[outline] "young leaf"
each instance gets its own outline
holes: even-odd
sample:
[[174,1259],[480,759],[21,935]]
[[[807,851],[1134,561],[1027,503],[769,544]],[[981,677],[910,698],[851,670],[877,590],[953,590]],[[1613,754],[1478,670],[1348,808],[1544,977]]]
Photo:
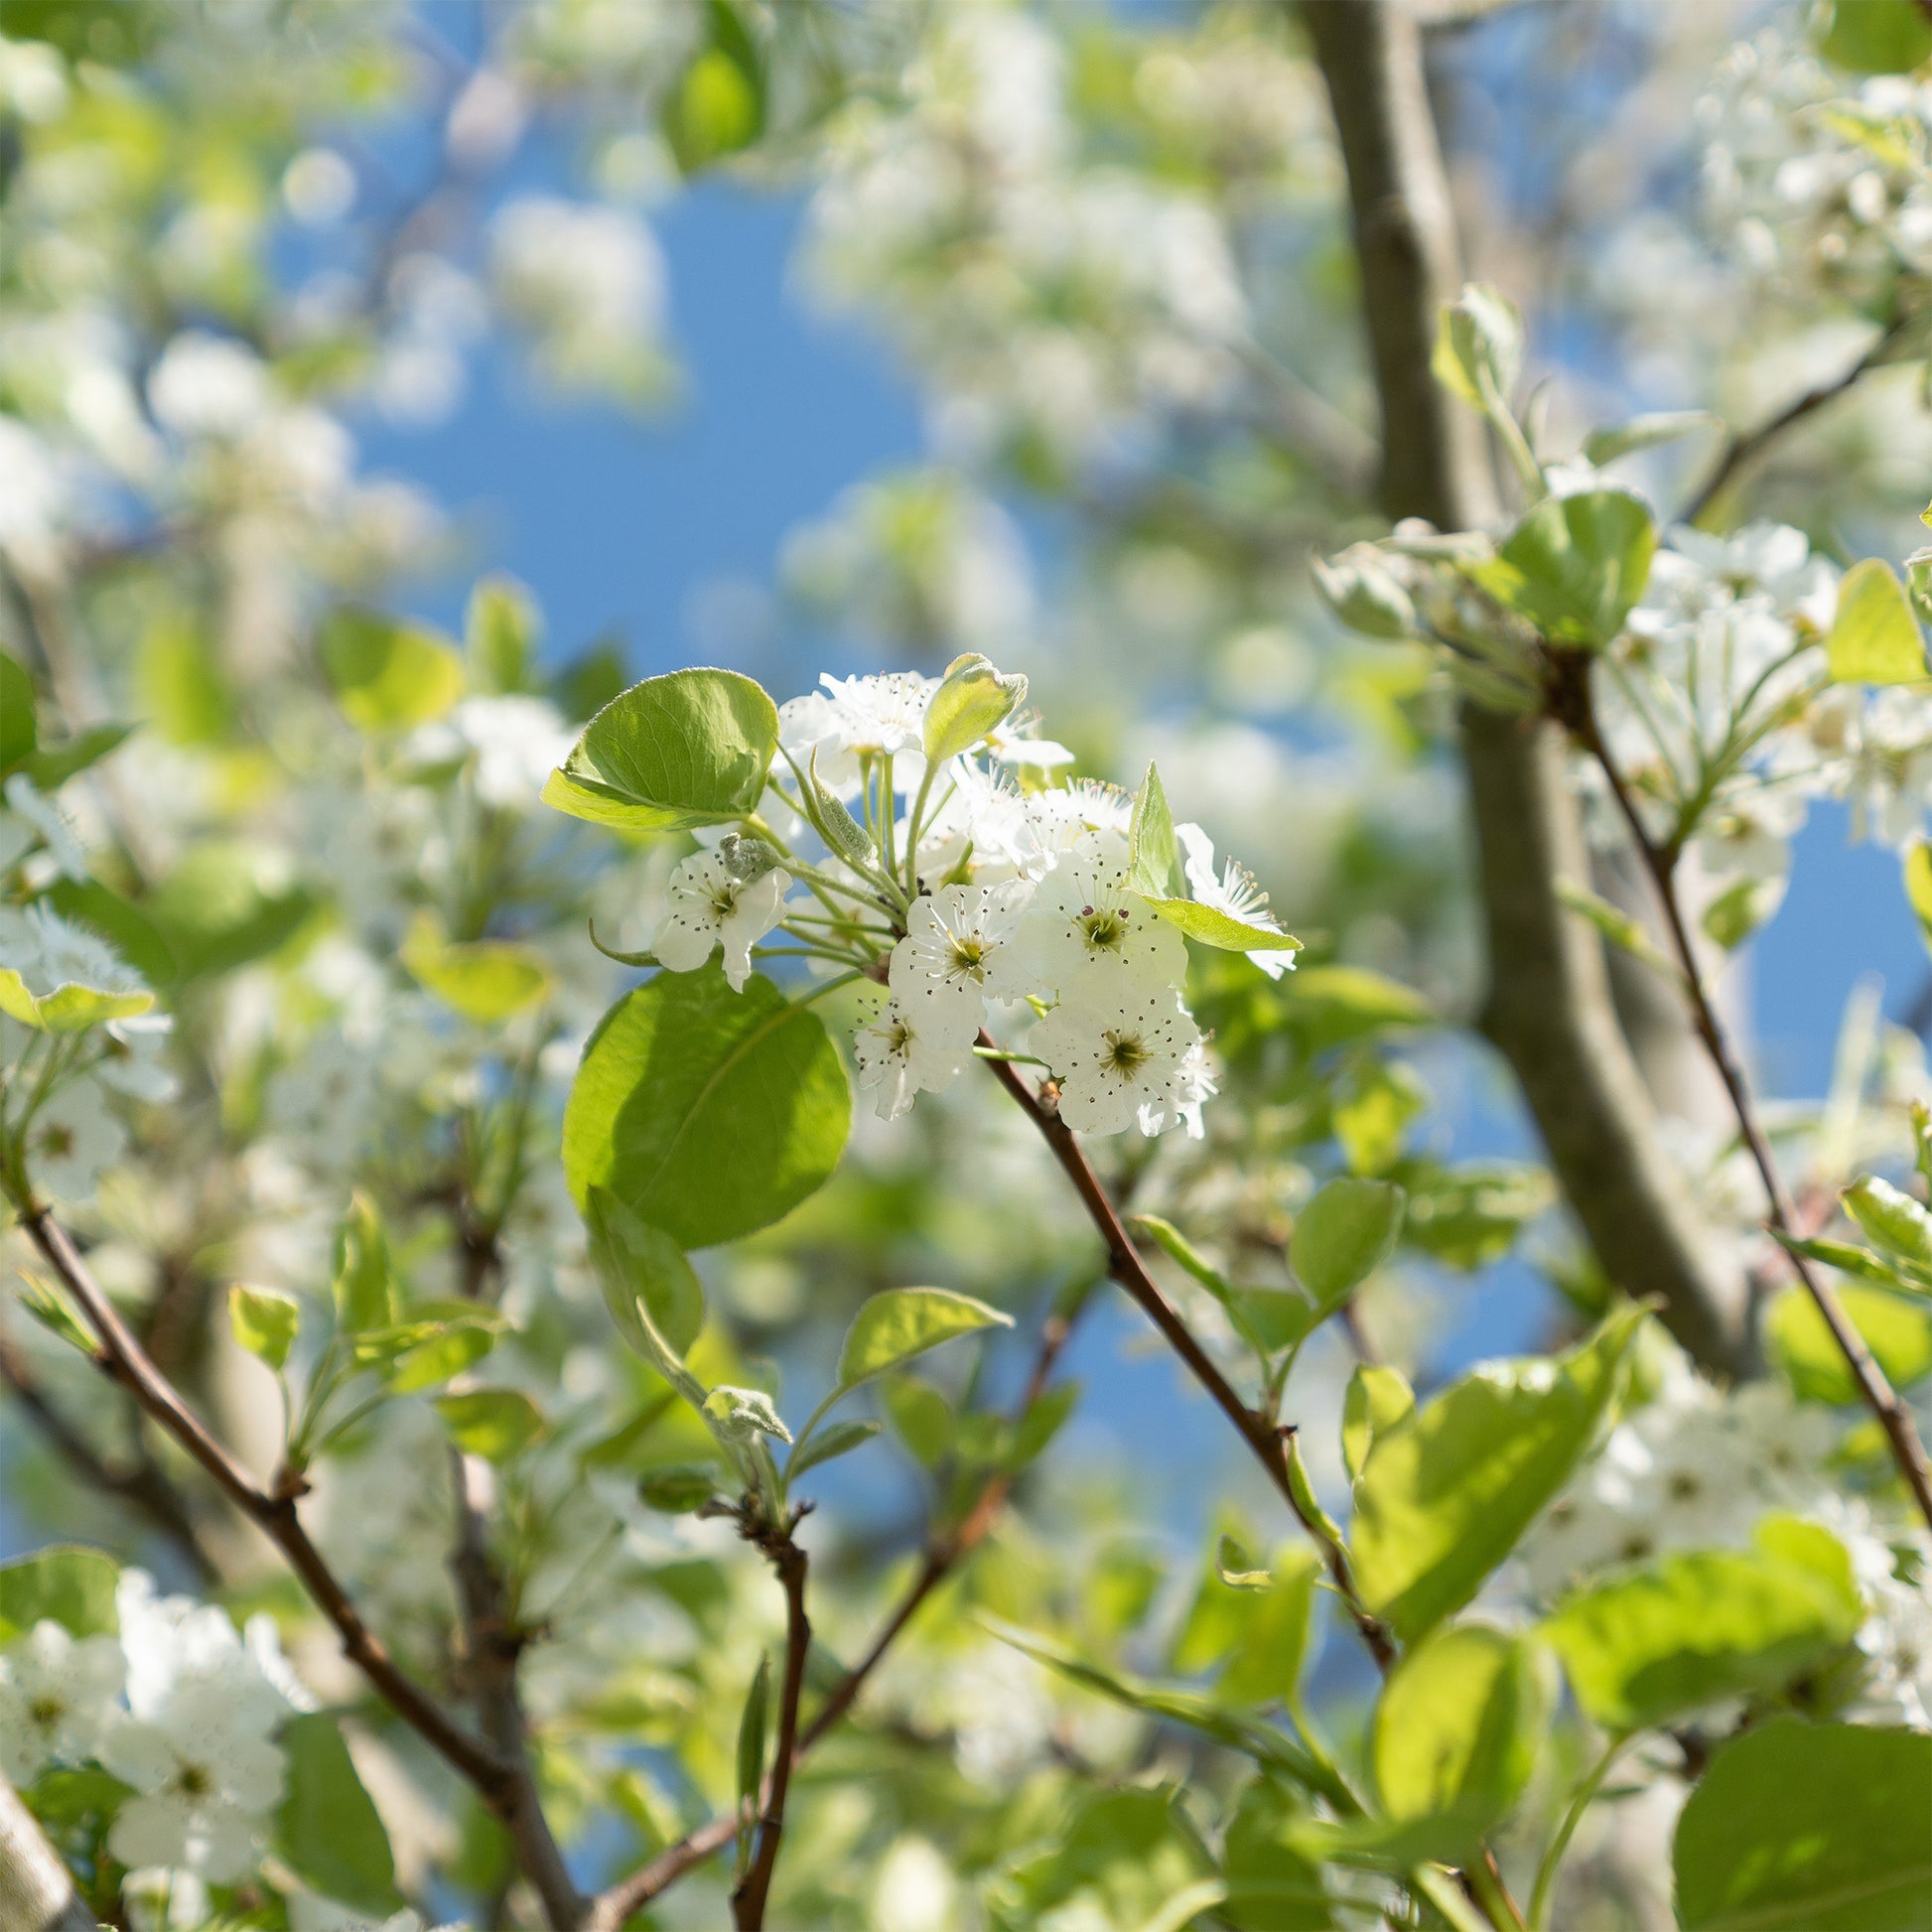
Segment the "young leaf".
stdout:
[[[1186,1240],[1174,1226],[1160,1215],[1134,1215],[1129,1222],[1130,1231],[1140,1238],[1151,1238],[1221,1305],[1237,1333],[1261,1356],[1267,1358],[1281,1344],[1254,1318],[1251,1306],[1254,1297],[1226,1281]],[[1295,1312],[1298,1317],[1312,1313],[1294,1297]],[[1299,1320],[1297,1340],[1310,1324],[1307,1320]],[[1292,1299],[1275,1295],[1270,1299],[1283,1302]]]
[[589,1234],[588,1251],[614,1321],[633,1350],[648,1358],[650,1350],[636,1311],[640,1301],[663,1341],[680,1356],[690,1349],[706,1318],[703,1286],[678,1244],[666,1233],[641,1219],[606,1186],[589,1188],[584,1213]]
[[[1754,1552],[1716,1551],[1676,1555],[1569,1597],[1541,1628],[1564,1664],[1577,1700],[1592,1720],[1612,1733],[1663,1725],[1704,1706],[1754,1693],[1775,1692],[1852,1640],[1865,1615],[1844,1548],[1817,1524],[1767,1518]],[[1806,1546],[1821,1538],[1829,1551]]]
[[1834,683],[1862,682],[1879,686],[1923,682],[1929,674],[1921,632],[1903,588],[1887,562],[1869,558],[1853,566],[1841,579],[1836,615],[1826,641],[1830,674]]
[[1363,1363],[1354,1369],[1344,1395],[1341,1445],[1344,1463],[1351,1482],[1360,1476],[1377,1436],[1388,1432],[1414,1411],[1414,1394],[1406,1378],[1393,1367]]
[[882,1433],[883,1425],[873,1421],[852,1420],[834,1424],[816,1433],[798,1449],[786,1464],[785,1479],[788,1484],[810,1469],[855,1449]]
[[790,1004],[771,982],[756,974],[735,994],[715,964],[697,972],[662,974],[615,1005],[592,1035],[566,1107],[563,1137],[564,1173],[581,1206],[593,1186],[606,1185],[646,1222],[660,1227],[686,1249],[739,1238],[779,1218],[825,1181],[843,1151],[850,1120],[850,1091],[842,1059],[814,1011]]
[[285,1366],[300,1324],[300,1306],[294,1299],[277,1292],[235,1284],[229,1288],[228,1309],[231,1330],[237,1343],[277,1372]]
[[848,864],[862,871],[877,867],[880,859],[878,847],[870,834],[845,805],[819,778],[817,770],[817,752],[814,748],[804,775],[808,812],[830,848]]
[[544,785],[544,800],[557,808],[594,822],[637,830],[679,830],[741,818],[757,809],[777,744],[777,713],[768,695],[752,679],[725,670],[694,668],[647,679],[620,694],[593,717],[566,760]]
[[0,775],[10,772],[34,752],[37,742],[36,696],[30,673],[9,653],[0,650]]
[[1170,1668],[1187,1677],[1213,1669],[1216,1699],[1228,1705],[1257,1708],[1296,1698],[1309,1651],[1320,1561],[1307,1541],[1280,1547],[1270,1568],[1254,1573],[1259,1587],[1244,1573],[1233,1583],[1221,1567],[1221,1538],[1203,1571],[1194,1598],[1174,1643]]
[[1907,1729],[1811,1723],[1777,1716],[1741,1733],[1717,1753],[1679,1818],[1673,1850],[1677,1911],[1684,1932],[1920,1932],[1932,1919],[1932,1836],[1926,1822],[1932,1803],[1932,1736]]
[[851,1389],[872,1377],[900,1366],[947,1340],[992,1326],[1012,1326],[1012,1317],[969,1296],[936,1288],[887,1290],[868,1301],[855,1317],[841,1349],[838,1374],[840,1389]]
[[1225,1834],[1222,1863],[1229,1894],[1220,1916],[1243,1932],[1322,1932],[1345,1923],[1322,1884],[1320,1866],[1296,1846],[1296,1829],[1308,1815],[1305,1801],[1279,1781],[1262,1774],[1243,1790]]
[[1525,516],[1492,558],[1464,565],[1465,573],[1482,589],[1555,641],[1601,649],[1613,641],[1646,587],[1657,536],[1648,507],[1637,497],[1620,489],[1604,488],[1542,501]]
[[1445,388],[1478,409],[1505,408],[1522,370],[1523,333],[1520,313],[1506,295],[1488,284],[1467,284],[1456,302],[1442,304],[1430,371]]
[[[355,1358],[359,1362],[379,1368],[392,1394],[403,1395],[437,1387],[473,1367],[492,1350],[503,1324],[483,1319],[471,1320],[441,1320],[398,1324],[392,1329],[367,1332],[356,1337]],[[391,1346],[390,1336],[407,1345]]]
[[[1766,1312],[1764,1322],[1768,1350],[1801,1399],[1841,1406],[1859,1401],[1860,1389],[1822,1313],[1804,1289],[1793,1285],[1775,1298]],[[1839,1288],[1840,1305],[1895,1388],[1908,1388],[1932,1371],[1932,1304],[1907,1301],[1885,1290],[1848,1285]]]
[[1129,833],[1128,885],[1130,889],[1156,900],[1172,899],[1186,905],[1185,886],[1172,814],[1156,767],[1150,762],[1133,810]]
[[942,1393],[930,1384],[912,1375],[896,1375],[886,1380],[881,1387],[881,1400],[896,1434],[918,1461],[928,1468],[935,1466],[951,1449],[954,1433],[953,1410]]
[[1906,847],[1901,864],[1902,880],[1908,902],[1917,918],[1928,948],[1932,948],[1932,846],[1920,838]]
[[741,1814],[748,1817],[756,1813],[764,1774],[770,1678],[770,1661],[767,1653],[760,1657],[742,1713],[737,1751],[737,1795]]
[[1452,1860],[1468,1856],[1480,1835],[1509,1812],[1527,1784],[1548,1724],[1556,1689],[1549,1657],[1530,1642],[1480,1624],[1438,1628],[1409,1651],[1391,1673],[1378,1700],[1370,1737],[1374,1777],[1389,1817],[1403,1823],[1427,1822],[1440,1832],[1440,1856]]
[[720,1384],[706,1396],[701,1406],[703,1415],[723,1439],[735,1444],[749,1444],[759,1436],[767,1436],[788,1445],[792,1440],[790,1433],[778,1414],[770,1396],[761,1390]]
[[463,658],[451,642],[427,626],[404,623],[375,611],[346,608],[332,613],[323,622],[316,642],[322,665],[344,713],[357,730],[369,735],[410,730],[444,714],[464,691]]
[[1923,1265],[1932,1265],[1932,1214],[1915,1199],[1874,1174],[1863,1174],[1841,1191],[1841,1202],[1849,1216],[1880,1247],[1904,1259]]
[[929,701],[923,723],[922,744],[927,760],[936,764],[968,751],[982,742],[1025,700],[1029,682],[1022,674],[1004,675],[980,653],[966,653],[952,660]]
[[396,1888],[393,1859],[384,1826],[357,1774],[334,1718],[322,1712],[296,1715],[284,1725],[278,1739],[286,1761],[286,1782],[276,1824],[276,1847],[284,1863],[314,1889],[360,1912],[385,1917],[403,1904]]
[[686,1514],[696,1511],[718,1494],[721,1484],[717,1465],[698,1463],[676,1463],[647,1471],[638,1478],[638,1493],[646,1506],[668,1514]]
[[545,1431],[544,1419],[534,1403],[522,1392],[505,1388],[487,1388],[443,1395],[435,1403],[447,1433],[460,1449],[494,1463],[507,1463],[526,1449]]
[[486,940],[453,943],[442,940],[432,921],[419,919],[399,953],[402,963],[419,983],[463,1017],[483,1026],[497,1025],[539,1004],[550,992],[552,975],[537,949],[510,941]]
[[1299,951],[1302,942],[1292,935],[1238,919],[1218,907],[1184,897],[1157,897],[1143,892],[1147,903],[1159,916],[1190,938],[1220,950],[1240,952]]
[[1296,1218],[1289,1248],[1289,1263],[1297,1278],[1324,1311],[1336,1307],[1392,1254],[1401,1230],[1406,1199],[1403,1188],[1386,1181],[1345,1175],[1325,1183]]
[[378,1210],[362,1191],[352,1193],[348,1210],[336,1236],[333,1293],[339,1327],[349,1335],[393,1321],[393,1293],[386,1237]]
[[1479,1366],[1374,1441],[1357,1483],[1350,1543],[1360,1594],[1405,1643],[1414,1641],[1469,1600],[1589,1449],[1620,1397],[1624,1368],[1644,1313],[1628,1308],[1610,1316],[1591,1336],[1564,1356]]
[[465,641],[472,685],[481,692],[510,694],[535,690],[536,656],[542,622],[533,597],[525,586],[509,576],[497,574],[480,579],[472,591],[466,613]]
[[1344,625],[1362,634],[1383,639],[1404,639],[1417,634],[1419,622],[1413,602],[1376,545],[1364,542],[1352,545],[1331,560],[1312,559],[1310,570],[1318,593]]
[[29,1631],[41,1620],[52,1620],[76,1639],[117,1633],[116,1593],[120,1572],[117,1564],[100,1550],[71,1545],[51,1547],[0,1565],[0,1645]]
[[1592,429],[1583,446],[1586,460],[1594,467],[1604,467],[1622,456],[1669,442],[1700,431],[1722,427],[1720,419],[1704,409],[1642,413],[1620,424]]

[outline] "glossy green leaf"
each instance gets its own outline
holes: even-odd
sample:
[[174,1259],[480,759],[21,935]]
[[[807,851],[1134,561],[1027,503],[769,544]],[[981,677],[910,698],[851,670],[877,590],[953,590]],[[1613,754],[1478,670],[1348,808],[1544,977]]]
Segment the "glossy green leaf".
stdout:
[[595,822],[638,830],[674,830],[730,821],[757,810],[777,742],[777,713],[768,695],[752,679],[724,670],[693,668],[647,679],[621,693],[593,717],[567,759],[545,786],[544,799],[557,808]]
[[286,1783],[276,1819],[275,1846],[283,1862],[315,1890],[361,1912],[384,1916],[401,1906],[387,1834],[349,1756],[335,1719],[323,1712],[297,1715],[283,1726],[278,1740],[286,1761]]
[[1619,489],[1605,488],[1545,500],[1528,512],[1492,558],[1464,566],[1470,578],[1491,596],[1555,641],[1601,649],[1613,640],[1646,587],[1657,536],[1649,508],[1638,497]]
[[1326,1182],[1296,1217],[1289,1248],[1290,1267],[1320,1309],[1332,1310],[1389,1258],[1401,1233],[1406,1198],[1403,1189],[1392,1182],[1346,1175]]
[[788,1484],[807,1471],[859,1448],[882,1433],[883,1424],[865,1420],[853,1420],[832,1424],[814,1433],[788,1461],[785,1470],[785,1478]]
[[1932,846],[1922,839],[1913,841],[1905,850],[1901,862],[1902,881],[1908,901],[1917,919],[1928,947],[1932,949]]
[[411,730],[444,714],[462,694],[465,683],[462,656],[452,642],[428,626],[404,622],[370,610],[345,608],[329,615],[318,633],[317,648],[325,672],[345,715],[359,731],[371,735]]
[[1906,73],[1932,58],[1932,20],[1919,0],[1829,0],[1821,13],[1820,53],[1833,64],[1860,74]]
[[368,1196],[359,1189],[352,1194],[348,1209],[336,1234],[333,1274],[333,1298],[340,1329],[349,1334],[391,1323],[394,1318],[394,1292],[386,1236],[380,1214]]
[[1469,1600],[1589,1450],[1619,1401],[1627,1358],[1644,1315],[1634,1309],[1612,1314],[1589,1338],[1565,1355],[1481,1365],[1375,1440],[1354,1488],[1355,1510],[1349,1538],[1358,1587],[1368,1607],[1389,1622],[1400,1640],[1411,1643]]
[[1354,1369],[1344,1394],[1341,1446],[1344,1464],[1351,1481],[1359,1477],[1377,1436],[1386,1433],[1413,1413],[1416,1398],[1406,1378],[1393,1367],[1363,1363]]
[[1384,1683],[1372,1723],[1370,1751],[1375,1780],[1388,1816],[1404,1824],[1425,1822],[1440,1830],[1441,1857],[1466,1856],[1479,1836],[1508,1813],[1526,1786],[1546,1730],[1557,1688],[1551,1659],[1532,1642],[1481,1624],[1438,1628],[1405,1655]]
[[1156,766],[1150,762],[1133,808],[1129,832],[1128,887],[1152,900],[1173,900],[1186,904],[1185,885],[1172,813]]
[[117,1564],[102,1551],[75,1545],[61,1545],[0,1564],[0,1645],[28,1632],[41,1620],[51,1620],[77,1638],[114,1634],[118,1628],[116,1593],[120,1572]]
[[[1770,1518],[1753,1551],[1717,1551],[1674,1555],[1570,1596],[1541,1628],[1563,1662],[1578,1701],[1594,1722],[1615,1733],[1659,1725],[1715,1702],[1779,1689],[1850,1641],[1864,1619],[1863,1605],[1841,1545],[1816,1524]],[[1806,1548],[1819,1538],[1829,1549]]]
[[1300,950],[1301,941],[1292,935],[1235,918],[1219,908],[1184,897],[1165,897],[1143,895],[1145,901],[1158,915],[1189,938],[1220,950],[1239,952]]
[[[1765,1313],[1764,1326],[1768,1350],[1802,1399],[1846,1406],[1861,1400],[1857,1383],[1824,1317],[1804,1289],[1794,1285],[1777,1296]],[[1881,1289],[1846,1284],[1837,1289],[1840,1305],[1895,1388],[1908,1388],[1932,1372],[1932,1305],[1911,1302]]]
[[758,46],[740,18],[733,0],[711,0],[704,10],[709,36],[679,77],[664,106],[664,133],[680,169],[688,176],[754,143],[764,125],[765,80]]
[[661,974],[614,1006],[591,1037],[566,1108],[562,1151],[567,1180],[581,1205],[592,1186],[605,1185],[645,1221],[662,1228],[687,1249],[733,1239],[777,1220],[824,1182],[839,1162],[850,1121],[850,1091],[842,1060],[814,1011],[790,1004],[771,982],[754,974],[742,994],[734,993],[715,964],[695,973]]
[[1752,1727],[1718,1751],[1680,1816],[1673,1851],[1678,1918],[1685,1932],[1923,1932],[1932,1915],[1932,1735],[1905,1729],[1813,1724],[1782,1716]]
[[941,1289],[910,1288],[884,1291],[863,1305],[848,1330],[839,1358],[838,1383],[846,1389],[904,1364],[945,1341],[990,1327],[1013,1325],[1011,1316],[969,1296]]
[[498,1464],[508,1462],[535,1442],[545,1429],[544,1418],[532,1400],[520,1391],[506,1388],[485,1388],[445,1395],[436,1399],[435,1406],[451,1439],[461,1450]]
[[682,1357],[701,1332],[705,1316],[704,1288],[681,1248],[668,1234],[642,1220],[606,1186],[590,1188],[585,1207],[589,1254],[615,1323],[634,1350],[649,1360],[652,1352],[637,1313],[639,1301],[664,1343]]
[[1884,560],[1868,559],[1853,566],[1841,579],[1836,615],[1826,641],[1831,678],[1836,683],[1860,682],[1877,685],[1911,684],[1925,680],[1929,674],[1921,632],[1902,584]]
[[300,1306],[293,1298],[278,1292],[234,1283],[228,1291],[229,1325],[237,1343],[277,1372],[285,1366],[300,1325]]

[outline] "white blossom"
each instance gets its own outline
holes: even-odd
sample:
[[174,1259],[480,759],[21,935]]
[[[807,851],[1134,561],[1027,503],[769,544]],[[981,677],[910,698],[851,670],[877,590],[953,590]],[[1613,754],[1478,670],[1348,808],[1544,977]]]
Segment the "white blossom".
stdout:
[[981,1026],[987,998],[1016,997],[1028,989],[1016,978],[1013,941],[1033,892],[1025,883],[1012,881],[991,885],[954,885],[914,899],[906,915],[907,932],[894,948],[890,970],[893,997],[901,1010],[918,1015],[924,1031],[956,1033],[960,1043],[970,1043]]
[[1059,1083],[1059,1112],[1068,1126],[1083,1132],[1114,1134],[1138,1122],[1148,1134],[1188,1116],[1201,1099],[1202,1070],[1195,1056],[1200,1044],[1200,1033],[1171,987],[1102,984],[1090,977],[1033,1028],[1029,1047],[1050,1066]]
[[79,1080],[59,1088],[36,1107],[23,1139],[27,1171],[38,1192],[62,1201],[86,1201],[102,1170],[116,1162],[124,1149],[126,1137],[120,1122],[103,1108],[89,1081]]
[[[1184,871],[1196,901],[1221,911],[1236,920],[1269,931],[1282,932],[1279,922],[1268,908],[1268,897],[1248,871],[1231,858],[1225,860],[1222,872],[1216,876],[1212,843],[1198,825],[1183,822],[1174,828],[1184,856]],[[1295,948],[1252,950],[1247,956],[1274,980],[1295,966],[1297,956]]]
[[662,966],[680,972],[696,970],[722,947],[725,976],[734,990],[742,992],[752,970],[751,949],[781,921],[789,875],[775,867],[749,881],[741,877],[719,851],[702,851],[685,860],[672,875],[668,888],[669,907],[653,934],[652,948]]
[[61,1624],[44,1618],[0,1655],[0,1772],[17,1785],[30,1783],[50,1762],[79,1762],[93,1756],[102,1726],[117,1706],[125,1676],[120,1644],[110,1635],[76,1639]]
[[1179,985],[1186,972],[1186,949],[1179,932],[1154,912],[1127,885],[1125,871],[1088,846],[1062,861],[1041,883],[1015,939],[1015,969],[1027,976],[1030,991],[1056,990],[1066,996],[1091,976],[1121,997]]
[[7,808],[36,831],[62,877],[82,883],[90,876],[86,856],[68,816],[53,799],[40,792],[27,772],[14,772],[5,781],[4,792]]
[[957,1077],[969,1055],[972,1035],[960,1037],[957,1020],[942,1009],[932,1014],[907,1009],[896,995],[853,1035],[858,1089],[871,1094],[878,1117],[891,1121],[909,1109],[918,1091],[943,1091]]
[[779,709],[780,744],[804,769],[816,752],[817,778],[835,795],[845,799],[859,792],[865,761],[886,757],[894,758],[894,785],[899,791],[913,791],[924,774],[922,736],[925,711],[938,681],[915,672],[838,678],[826,673],[819,678],[822,691],[789,701]]

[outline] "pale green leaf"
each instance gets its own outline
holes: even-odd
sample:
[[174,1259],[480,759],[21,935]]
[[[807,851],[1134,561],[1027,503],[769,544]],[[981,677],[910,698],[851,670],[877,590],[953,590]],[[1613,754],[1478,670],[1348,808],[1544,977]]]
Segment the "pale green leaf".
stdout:
[[1836,615],[1826,641],[1830,674],[1834,683],[1862,682],[1879,686],[1923,682],[1929,675],[1922,636],[1904,589],[1887,562],[1869,558],[1850,568],[1841,580]]
[[453,643],[427,626],[406,623],[373,611],[345,608],[326,618],[317,639],[322,665],[344,713],[358,730],[368,734],[406,731],[433,720],[451,708],[464,691],[463,658]]
[[[1859,1387],[1831,1330],[1806,1290],[1795,1285],[1780,1293],[1766,1311],[1764,1323],[1767,1348],[1801,1399],[1842,1406],[1861,1400]],[[1895,1389],[1911,1387],[1932,1371],[1932,1304],[1908,1301],[1883,1289],[1847,1284],[1836,1291],[1843,1310]]]
[[1128,886],[1152,901],[1191,902],[1183,898],[1184,880],[1172,813],[1156,766],[1150,762],[1133,808],[1129,832]]
[[1241,952],[1300,950],[1302,942],[1294,936],[1236,918],[1217,907],[1179,897],[1159,897],[1143,893],[1144,903],[1187,937],[1221,950]]
[[1360,1475],[1376,1437],[1395,1427],[1415,1409],[1415,1396],[1406,1378],[1395,1368],[1384,1365],[1361,1363],[1354,1369],[1344,1395],[1341,1446],[1344,1464],[1351,1482]]
[[786,1465],[785,1478],[789,1484],[808,1470],[856,1449],[882,1433],[883,1425],[874,1421],[854,1420],[829,1425],[801,1444]]
[[838,1371],[839,1387],[847,1390],[877,1375],[901,1366],[945,1341],[993,1326],[1011,1326],[1013,1317],[972,1297],[932,1287],[887,1290],[869,1300],[854,1318],[842,1346]]
[[300,1306],[293,1298],[278,1292],[234,1283],[228,1291],[229,1323],[236,1342],[277,1372],[285,1366],[300,1326]]
[[116,1601],[119,1566],[103,1552],[76,1545],[61,1545],[0,1564],[0,1645],[31,1630],[41,1620],[51,1620],[77,1638],[114,1634],[118,1628]]
[[1321,1310],[1332,1310],[1389,1258],[1400,1236],[1406,1199],[1403,1189],[1392,1182],[1345,1175],[1325,1183],[1296,1217],[1289,1248],[1289,1262],[1294,1273]]
[[1630,611],[1645,591],[1657,533],[1648,508],[1638,497],[1618,489],[1604,488],[1544,500],[1529,511],[1492,558],[1464,565],[1465,572],[1486,592],[1553,640],[1600,649],[1617,637]]
[[443,1395],[434,1402],[448,1435],[460,1449],[497,1464],[508,1462],[538,1439],[545,1429],[544,1417],[527,1395],[509,1388],[484,1388]]
[[706,1312],[703,1286],[681,1248],[668,1234],[642,1220],[608,1188],[594,1185],[588,1192],[585,1207],[589,1254],[614,1320],[633,1349],[648,1359],[650,1352],[637,1312],[640,1302],[665,1344],[680,1356],[687,1352],[702,1328]]

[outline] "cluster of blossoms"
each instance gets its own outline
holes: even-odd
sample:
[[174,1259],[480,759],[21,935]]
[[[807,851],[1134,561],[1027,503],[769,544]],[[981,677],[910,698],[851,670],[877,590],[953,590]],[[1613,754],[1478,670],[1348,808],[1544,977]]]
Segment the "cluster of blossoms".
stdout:
[[1707,208],[1746,268],[1789,291],[1793,276],[1857,302],[1894,288],[1899,277],[1932,277],[1932,82],[1902,74],[1875,74],[1848,93],[1847,80],[1809,49],[1770,27],[1730,49],[1697,110],[1705,133],[1704,168]]
[[[822,689],[781,706],[778,743],[794,783],[773,777],[759,837],[728,832],[677,868],[651,948],[662,967],[690,972],[721,948],[728,981],[742,990],[765,937],[780,928],[797,944],[762,953],[803,955],[815,970],[883,982],[888,993],[856,1030],[858,1082],[887,1120],[905,1112],[918,1092],[947,1088],[995,1025],[1032,1018],[1027,1049],[1058,1082],[1060,1115],[1075,1129],[1111,1135],[1135,1124],[1148,1136],[1179,1123],[1198,1137],[1202,1102],[1214,1091],[1203,1038],[1183,1000],[1187,953],[1175,907],[1200,908],[1233,929],[1262,969],[1278,977],[1296,956],[1250,876],[1231,860],[1217,870],[1211,840],[1192,823],[1163,831],[1192,898],[1168,898],[1137,876],[1136,798],[1112,785],[1062,776],[1072,755],[1011,716],[1025,680],[1004,678],[982,659],[962,658],[942,681],[913,673],[821,679]],[[994,694],[995,718],[960,752],[934,740],[938,704],[969,683]],[[809,824],[826,838],[827,852],[806,864],[790,850]]]
[[1619,1423],[1597,1454],[1518,1549],[1523,1576],[1534,1598],[1553,1601],[1574,1586],[1671,1554],[1746,1548],[1768,1512],[1805,1516],[1829,1529],[1848,1553],[1868,1615],[1856,1640],[1864,1660],[1854,1706],[1864,1721],[1932,1730],[1932,1606],[1922,1586],[1932,1548],[1923,1532],[1876,1520],[1863,1503],[1846,1493],[1842,1468],[1835,1465],[1844,1433],[1842,1422],[1823,1406],[1797,1401],[1781,1381],[1764,1379],[1723,1394],[1672,1353],[1653,1396]]
[[219,1884],[252,1872],[265,1823],[282,1799],[287,1765],[274,1735],[293,1713],[316,1707],[282,1658],[272,1620],[257,1613],[239,1633],[223,1610],[183,1597],[160,1597],[145,1572],[123,1571],[116,1594],[118,1635],[75,1636],[58,1622],[44,1618],[0,1653],[0,1767],[14,1784],[29,1785],[51,1766],[97,1763],[130,1788],[109,1832],[108,1851],[131,1869],[180,1872]]

